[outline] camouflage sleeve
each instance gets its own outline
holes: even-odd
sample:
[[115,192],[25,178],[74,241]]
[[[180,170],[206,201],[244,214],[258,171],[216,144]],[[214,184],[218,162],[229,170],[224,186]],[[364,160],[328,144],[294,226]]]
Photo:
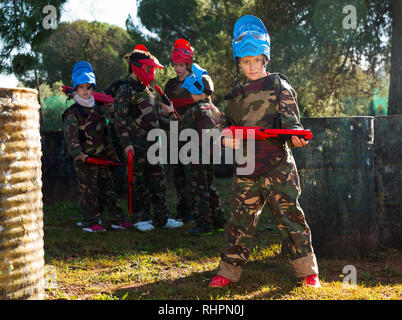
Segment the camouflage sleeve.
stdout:
[[114,105],[113,103],[109,103],[109,104],[103,106],[104,112],[110,126],[113,126],[114,122]]
[[136,92],[134,97],[135,99],[134,103],[138,106],[140,113],[138,117],[135,121],[137,127],[147,127],[147,129],[155,128],[159,127],[158,121],[155,108],[159,107],[160,103],[158,99],[159,95],[154,95],[152,98],[145,90],[140,92]]
[[282,129],[302,130],[304,129],[300,122],[300,119],[296,93],[293,88],[288,85],[287,84],[281,92],[279,109],[278,111],[280,115]]
[[118,162],[120,161],[120,159],[117,154],[112,144],[112,142],[109,134],[107,134],[105,140],[105,148],[108,158],[111,160]]
[[132,144],[130,133],[131,129],[128,122],[128,118],[130,103],[130,95],[129,91],[125,85],[122,85],[117,91],[114,105],[115,115],[114,119],[115,121],[114,125],[117,134],[121,143],[123,150],[128,146]]
[[65,120],[63,129],[64,133],[64,137],[67,145],[67,149],[71,157],[74,159],[83,152],[80,142],[79,135],[79,125],[78,121],[76,117],[72,111],[71,111],[67,113]]
[[106,121],[107,113],[107,106],[105,106],[101,107],[105,110],[105,116],[102,122],[103,131],[105,132],[104,143],[105,150],[108,157],[110,159],[114,161],[120,161],[118,156],[117,155],[113,146],[112,140],[110,134],[110,121],[108,125]]
[[217,127],[222,130],[223,129],[232,125],[232,123],[228,114],[227,113],[227,106],[225,106],[221,112],[220,115],[219,120],[217,123]]
[[211,104],[204,104],[206,105],[201,104],[199,110],[196,121],[198,130],[207,129],[211,129],[216,128],[216,119],[212,111],[214,106],[211,102]]

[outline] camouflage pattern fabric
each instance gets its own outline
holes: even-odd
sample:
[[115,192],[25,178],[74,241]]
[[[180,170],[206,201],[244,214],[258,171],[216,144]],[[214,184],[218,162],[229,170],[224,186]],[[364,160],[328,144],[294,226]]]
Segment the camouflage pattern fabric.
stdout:
[[[150,217],[151,213],[151,204],[149,196],[143,196],[149,194],[149,190],[145,186],[141,186],[141,190],[138,190],[139,186],[134,186],[133,197],[133,202],[132,213],[134,217]],[[105,105],[105,112],[106,116],[109,121],[108,125],[109,131],[113,146],[120,159],[125,159],[124,150],[120,142],[120,140],[115,127],[115,107],[114,103],[112,104]],[[104,93],[108,94],[115,98],[120,87],[128,82],[128,78],[124,79],[120,79],[110,84],[104,91]],[[111,167],[113,179],[117,182],[117,175],[119,168]]]
[[103,106],[98,104],[97,104],[92,108],[82,106],[76,103],[68,108],[63,114],[62,118],[64,124],[63,129],[68,151],[74,160],[81,152],[89,156],[90,156],[119,161],[118,157],[114,150],[109,136]]
[[[83,218],[82,222],[84,227],[87,226],[91,226],[98,223],[100,218],[104,222],[119,225],[128,219],[123,209],[118,204],[116,195],[112,181],[111,172],[108,167],[87,164],[80,161],[74,161],[74,167],[77,175],[78,183],[78,191],[81,214]],[[104,209],[106,209],[107,215],[105,221],[102,216]]]
[[[192,97],[189,91],[188,90],[181,87],[184,81],[179,81],[177,77],[171,79],[167,82],[165,86],[164,91],[169,98],[169,99],[173,99],[184,98],[191,99]],[[180,108],[176,108],[176,110],[180,117],[182,117],[186,112],[186,107],[178,107]]]
[[115,111],[115,128],[123,148],[124,149],[130,145],[134,145],[133,137],[138,137],[137,141],[146,140],[147,133],[152,129],[159,128],[159,124],[156,109],[159,102],[158,97],[159,97],[151,87],[145,87],[141,84],[130,77],[127,82],[120,86],[117,91],[114,105]]
[[[227,127],[231,125],[244,126],[256,126],[271,129],[277,128],[284,129],[304,129],[300,122],[299,111],[297,105],[296,91],[286,82],[277,78],[275,73],[264,78],[259,80],[247,82],[243,87],[243,89],[236,87],[232,94],[232,98],[222,111],[220,127]],[[286,140],[281,137],[267,140],[255,140],[255,172],[250,175],[259,175],[263,174],[277,165],[281,157],[284,155],[285,145],[293,146],[290,139]],[[247,155],[247,141],[244,144],[244,154]],[[280,98],[280,104],[277,102]]]
[[108,120],[108,124],[107,126],[112,145],[115,151],[120,159],[124,159],[124,151],[121,144],[114,125],[115,123],[115,110],[114,104],[108,104],[104,106],[104,107],[106,119]]
[[179,163],[170,165],[172,169],[172,176],[174,185],[176,190],[176,194],[178,199],[176,206],[176,210],[177,214],[175,218],[182,219],[187,215],[193,214],[194,210],[194,206],[192,201],[190,201],[189,196],[185,193],[187,192],[186,188],[185,169],[183,164]]
[[219,229],[224,227],[226,223],[226,219],[225,212],[222,206],[219,194],[216,189],[215,184],[215,168],[213,164],[205,164],[206,170],[207,181],[209,196],[209,201],[210,213],[212,224],[214,229]]
[[[253,232],[257,224],[259,216],[266,202],[270,208],[283,240],[283,249],[287,254],[297,276],[301,277],[313,274],[318,274],[318,268],[311,241],[311,232],[305,220],[304,214],[298,202],[301,192],[298,173],[292,153],[288,145],[289,141],[281,139],[268,139],[262,146],[256,144],[256,170],[249,176],[234,176],[232,187],[231,212],[226,231],[229,245],[227,249],[222,252],[220,264],[218,268],[218,274],[234,282],[239,281],[242,269],[249,259]],[[246,83],[244,89],[236,88],[232,97],[228,102],[221,115],[221,128],[229,125],[246,126],[258,126],[266,128],[273,128],[279,126],[284,129],[302,129],[300,122],[296,96],[294,91],[288,83],[279,83],[280,79],[270,77]],[[268,87],[267,82],[274,85]],[[262,156],[265,151],[265,157]]]
[[[159,227],[165,225],[170,215],[166,200],[166,177],[162,167],[158,164],[154,165],[150,164],[147,160],[146,155],[148,148],[154,143],[145,141],[139,138],[133,138],[134,154],[134,175],[133,198],[133,214],[134,222],[152,220],[154,225]],[[152,219],[150,209],[152,203],[154,213],[154,217]]]
[[[224,210],[222,208],[219,196],[214,186],[214,165],[202,164],[200,158],[200,164],[190,164],[184,165],[180,163],[173,166],[173,177],[179,199],[178,208],[183,201],[183,197],[187,199],[186,203],[191,204],[194,211],[197,225],[208,231],[214,228],[222,228],[225,222]],[[179,123],[179,132],[187,128],[191,128],[197,130],[201,138],[201,129],[209,129],[216,128],[217,114],[217,109],[212,103],[210,97],[204,100],[184,107],[176,109],[183,121]],[[182,88],[183,81],[174,78],[169,80],[165,86],[165,93],[172,99],[192,97],[188,90]],[[212,80],[207,74],[203,76],[204,87],[211,95],[214,89]],[[185,142],[181,142],[178,147],[181,148]],[[185,210],[189,210],[188,205]],[[202,150],[200,147],[200,156]]]
[[[78,104],[74,104],[63,113],[64,128],[64,135],[69,153],[74,158],[83,153],[90,156],[119,161],[118,155],[114,152],[108,132],[104,112],[101,105],[97,105],[93,108],[83,107]],[[87,164],[80,161],[73,161],[78,180],[78,189],[80,208],[83,219],[83,223],[86,227],[97,223],[102,214],[103,209],[107,209],[110,216],[110,222],[116,224],[120,224],[126,220],[125,214],[121,207],[117,204],[117,198],[113,188],[113,185],[110,168],[106,167]]]
[[[139,210],[143,207],[144,203],[143,199],[148,198],[154,209],[154,216],[153,223],[157,226],[165,225],[170,214],[166,202],[166,178],[165,173],[159,164],[153,165],[148,162],[146,157],[148,148],[154,143],[147,141],[147,132],[155,128],[159,128],[159,124],[156,109],[159,103],[158,96],[151,87],[145,87],[131,78],[128,78],[127,82],[120,86],[117,91],[114,105],[115,109],[115,128],[123,149],[130,145],[134,147],[134,176],[133,199],[133,207]],[[141,210],[134,218],[134,222],[141,221],[145,221],[149,219],[149,210]]]
[[[175,187],[178,200],[177,205],[176,203],[177,218],[182,218],[190,213],[194,212],[194,206],[192,201],[186,195],[186,185],[185,170],[184,165],[179,162],[178,164],[174,164],[170,165],[172,169],[172,174],[173,182]],[[185,98],[191,98],[191,95],[187,89],[180,88],[184,81],[179,81],[177,77],[176,77],[169,80],[166,84],[164,90],[166,94],[170,99]],[[177,108],[176,110],[181,118],[186,112],[186,108]],[[169,129],[168,120],[162,119],[165,124],[164,128]]]
[[[195,216],[197,225],[208,231],[214,228],[222,228],[225,223],[225,217],[218,194],[214,186],[214,166],[211,159],[211,164],[202,164],[202,147],[202,139],[200,139],[200,155],[199,164],[195,164],[191,163],[184,166],[185,176],[186,180],[187,194],[194,206],[196,215]],[[201,138],[203,129],[211,129],[216,128],[216,120],[214,112],[215,110],[210,98],[208,98],[186,107],[186,111],[182,117],[182,122],[180,123],[179,130],[183,130],[187,128],[191,128],[197,130]],[[209,153],[212,155],[212,148]]]

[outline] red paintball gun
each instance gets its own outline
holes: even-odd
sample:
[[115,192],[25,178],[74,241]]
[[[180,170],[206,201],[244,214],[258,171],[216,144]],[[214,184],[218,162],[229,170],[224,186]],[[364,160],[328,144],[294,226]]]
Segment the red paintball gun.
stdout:
[[103,166],[125,166],[125,164],[116,162],[109,160],[102,159],[94,157],[87,157],[85,161],[86,163],[91,164]]
[[[93,92],[93,94],[95,101],[100,103],[107,104],[114,103],[114,98],[110,95],[100,93],[96,92]],[[63,86],[62,89],[64,93],[68,94],[73,92],[75,90],[72,88],[67,86]]]
[[[161,89],[158,85],[155,84],[155,88],[158,92],[162,99],[162,102],[167,105],[171,105],[171,102],[168,97]],[[175,109],[174,103],[173,105],[172,103],[173,107],[173,111],[175,116],[177,120],[182,121],[181,117],[179,115]]]
[[242,139],[245,140],[247,139],[247,130],[253,130],[255,135],[254,140],[264,140],[268,138],[274,137],[285,136],[297,136],[302,138],[306,140],[310,140],[313,136],[310,130],[302,130],[280,129],[268,129],[260,127],[236,126],[230,126],[223,129],[221,134],[224,136],[235,138],[236,134],[236,131],[242,133]]
[[133,158],[133,151],[131,150],[129,150],[127,154],[128,161],[127,168],[128,176],[129,196],[129,214],[132,215],[132,193],[134,181]]
[[185,107],[186,106],[194,103],[194,100],[191,98],[177,98],[175,99],[170,99],[175,108],[181,107]]
[[[130,150],[128,153],[128,161],[127,165],[128,169],[128,175],[129,195],[129,213],[131,216],[132,212],[132,199],[133,177],[133,151]],[[107,166],[125,166],[126,164],[98,158],[94,157],[87,157],[85,161],[87,163],[96,165]]]

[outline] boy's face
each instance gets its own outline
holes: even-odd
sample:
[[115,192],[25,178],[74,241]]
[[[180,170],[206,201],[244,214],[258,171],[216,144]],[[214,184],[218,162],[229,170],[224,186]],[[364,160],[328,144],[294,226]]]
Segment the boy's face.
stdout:
[[188,75],[187,64],[183,63],[179,63],[175,62],[173,63],[173,67],[176,73],[179,78],[182,78]]
[[245,76],[250,80],[257,80],[266,76],[265,65],[267,64],[267,60],[264,57],[264,55],[259,55],[257,56],[248,56],[239,58],[239,64]]
[[86,83],[88,84],[82,84],[77,86],[77,90],[76,90],[79,96],[84,99],[89,99],[91,96],[93,92],[93,85]]

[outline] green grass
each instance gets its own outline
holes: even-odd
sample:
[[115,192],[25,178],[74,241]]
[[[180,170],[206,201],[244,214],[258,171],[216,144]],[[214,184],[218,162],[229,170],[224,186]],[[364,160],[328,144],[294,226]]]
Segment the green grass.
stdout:
[[[240,282],[228,288],[218,289],[211,289],[207,287],[210,278],[214,276],[220,259],[220,253],[226,246],[226,236],[222,233],[215,233],[211,236],[187,236],[184,231],[193,225],[187,223],[183,228],[172,230],[158,229],[148,233],[141,233],[133,230],[115,231],[93,234],[86,233],[74,225],[80,220],[78,202],[62,202],[44,207],[44,221],[45,261],[48,272],[46,276],[47,284],[47,299],[134,300],[140,299],[159,300],[189,300],[208,299],[219,300],[234,299],[238,300],[259,299],[365,299],[402,299],[402,252],[397,250],[375,253],[369,259],[339,260],[318,260],[322,285],[321,290],[301,287],[281,249],[279,234],[268,211],[264,209],[254,238],[255,244],[250,260],[244,271]],[[216,184],[225,208],[229,206],[231,179],[217,179]],[[351,264],[357,268],[357,284],[354,286],[343,284],[343,266]],[[176,198],[174,188],[170,183],[167,197],[170,208],[175,208]],[[121,205],[126,209],[126,202],[121,200]]]

